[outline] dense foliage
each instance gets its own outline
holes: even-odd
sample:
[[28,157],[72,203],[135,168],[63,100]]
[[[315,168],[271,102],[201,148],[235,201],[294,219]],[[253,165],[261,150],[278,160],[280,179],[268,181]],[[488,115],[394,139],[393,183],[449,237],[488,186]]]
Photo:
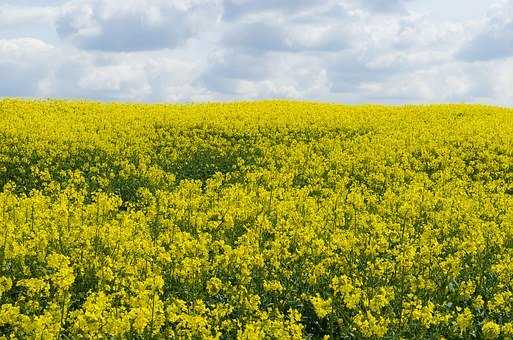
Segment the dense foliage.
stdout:
[[380,106],[349,106],[276,101],[248,103],[181,105],[132,105],[55,101],[1,100],[0,105],[0,241],[0,335],[27,338],[127,337],[226,338],[376,338],[478,338],[513,337],[513,110],[482,106],[449,105],[388,107]]

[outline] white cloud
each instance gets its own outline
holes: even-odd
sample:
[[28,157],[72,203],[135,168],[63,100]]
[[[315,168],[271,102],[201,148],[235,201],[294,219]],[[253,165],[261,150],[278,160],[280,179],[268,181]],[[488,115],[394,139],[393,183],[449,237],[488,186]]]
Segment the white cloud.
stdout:
[[56,47],[37,39],[29,38],[0,39],[0,96],[83,98],[103,100],[156,101],[175,100],[184,101],[201,98],[207,91],[182,85],[192,83],[199,72],[198,67],[191,62],[181,60],[177,57],[171,57],[161,52],[112,54],[97,54],[72,48]]
[[208,22],[216,23],[216,16],[212,13],[216,8],[215,4],[207,1],[188,1],[150,0],[146,1],[130,0],[79,0],[66,3],[57,21],[57,31],[61,37],[70,41],[77,47],[88,50],[111,51],[115,52],[149,50],[154,50],[166,48],[176,48],[193,36]]
[[293,53],[274,52],[258,54],[241,54],[236,50],[232,50],[212,59],[199,81],[199,85],[206,88],[219,99],[225,100],[263,98],[290,98],[318,100],[323,99],[329,99],[330,86],[327,71],[318,56]]
[[407,14],[406,3],[413,0],[350,0],[349,2],[356,6],[372,12],[378,13],[397,14]]
[[513,55],[513,0],[502,1],[493,6],[489,12],[487,18],[480,29],[476,34],[466,41],[456,55],[461,59],[467,61],[482,61],[507,58]]
[[23,38],[11,39],[0,39],[0,60],[3,59],[12,60],[12,59],[20,61],[21,60],[34,58],[39,53],[45,53],[51,51],[54,47],[42,41],[28,37]]
[[93,53],[69,49],[66,56],[61,56],[55,66],[49,73],[44,83],[44,90],[40,92],[45,97],[86,98],[101,100],[146,101],[163,101],[172,99],[182,101],[187,101],[194,95],[203,93],[182,85],[191,83],[194,79],[195,65],[155,52],[144,54],[136,53],[97,55]]
[[70,0],[3,0],[3,1],[6,5],[27,6],[32,6],[36,7],[41,6],[51,6],[60,5],[65,3]]
[[243,82],[260,82],[272,76],[274,67],[277,65],[264,56],[258,56],[249,54],[241,53],[232,50],[230,51],[224,51],[219,55],[212,57],[206,70],[199,79],[198,84],[205,87],[211,91],[233,95],[240,93],[240,87]]
[[459,6],[445,6],[443,0],[436,1],[440,8],[427,12],[431,3],[425,0],[110,0],[5,0],[0,7],[0,75],[3,81],[0,87],[0,96],[35,96],[137,101],[167,101],[220,100],[286,97],[336,101],[365,102],[485,101],[495,103],[512,102],[513,61],[513,0],[498,0],[486,15],[477,10],[467,11],[463,19],[457,21],[458,14],[447,15],[448,20],[432,14],[448,8],[456,12]]
[[311,10],[316,7],[322,6],[333,3],[333,0],[223,0],[223,18],[228,21],[236,20],[247,17],[252,17],[267,13],[285,13],[288,15],[295,13],[307,11]]
[[0,96],[36,96],[38,93],[40,82],[45,78],[48,65],[50,62],[54,47],[37,39],[29,38],[19,38],[17,39],[0,39],[0,80]]
[[473,89],[474,83],[474,78],[456,65],[447,65],[442,67],[436,67],[429,69],[418,71],[413,71],[399,76],[393,75],[384,81],[377,83],[370,81],[362,84],[361,89],[365,96],[373,101],[394,102],[400,102],[405,101],[412,102],[427,101],[431,102],[460,101]]
[[232,48],[239,48],[248,51],[287,51],[291,52],[310,51],[334,51],[347,48],[348,35],[343,27],[332,25],[319,25],[293,24],[287,27],[282,24],[271,24],[264,22],[254,22],[252,23],[235,25],[229,28],[225,34],[223,39],[223,43]]
[[91,72],[82,76],[79,80],[78,83],[79,88],[102,93],[121,93],[130,98],[144,98],[151,92],[151,88],[146,79],[145,80],[144,68],[130,65],[110,65],[106,66],[100,66],[92,68]]
[[0,30],[12,27],[29,24],[32,25],[51,25],[58,13],[58,9],[56,7],[38,6],[22,6],[24,7],[3,4],[5,5],[0,5]]
[[338,12],[340,9],[349,10],[364,11],[377,14],[400,15],[407,14],[406,4],[413,0],[320,0],[223,0],[223,18],[228,21],[238,20],[259,17],[270,13],[274,15],[282,14],[288,17],[292,17],[304,15],[312,17],[312,13],[316,13],[320,10],[328,14],[330,13],[325,10]]

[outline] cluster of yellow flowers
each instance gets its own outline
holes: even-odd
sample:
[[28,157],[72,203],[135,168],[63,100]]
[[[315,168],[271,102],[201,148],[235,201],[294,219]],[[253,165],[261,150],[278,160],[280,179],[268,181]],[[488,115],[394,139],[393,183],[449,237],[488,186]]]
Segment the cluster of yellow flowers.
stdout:
[[29,101],[9,99],[0,101],[0,338],[251,338],[513,338],[513,110],[476,105],[386,106],[351,106],[280,101],[217,104],[137,105],[58,101]]

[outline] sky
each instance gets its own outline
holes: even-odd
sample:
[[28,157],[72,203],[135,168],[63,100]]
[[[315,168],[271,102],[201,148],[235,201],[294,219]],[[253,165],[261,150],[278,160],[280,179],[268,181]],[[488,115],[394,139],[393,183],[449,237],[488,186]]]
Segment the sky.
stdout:
[[469,102],[513,106],[513,0],[190,0],[0,0],[0,97],[61,98],[140,102],[186,102],[247,100],[267,98],[285,98],[346,103],[412,103]]

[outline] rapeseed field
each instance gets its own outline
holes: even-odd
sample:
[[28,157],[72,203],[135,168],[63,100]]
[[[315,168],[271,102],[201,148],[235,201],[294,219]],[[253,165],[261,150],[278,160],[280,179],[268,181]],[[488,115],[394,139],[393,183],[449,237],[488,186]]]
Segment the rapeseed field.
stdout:
[[169,105],[154,105],[5,99],[0,101],[0,337],[5,338],[69,339],[82,338],[270,339],[411,338],[513,338],[513,110],[481,105],[355,106],[279,101]]

